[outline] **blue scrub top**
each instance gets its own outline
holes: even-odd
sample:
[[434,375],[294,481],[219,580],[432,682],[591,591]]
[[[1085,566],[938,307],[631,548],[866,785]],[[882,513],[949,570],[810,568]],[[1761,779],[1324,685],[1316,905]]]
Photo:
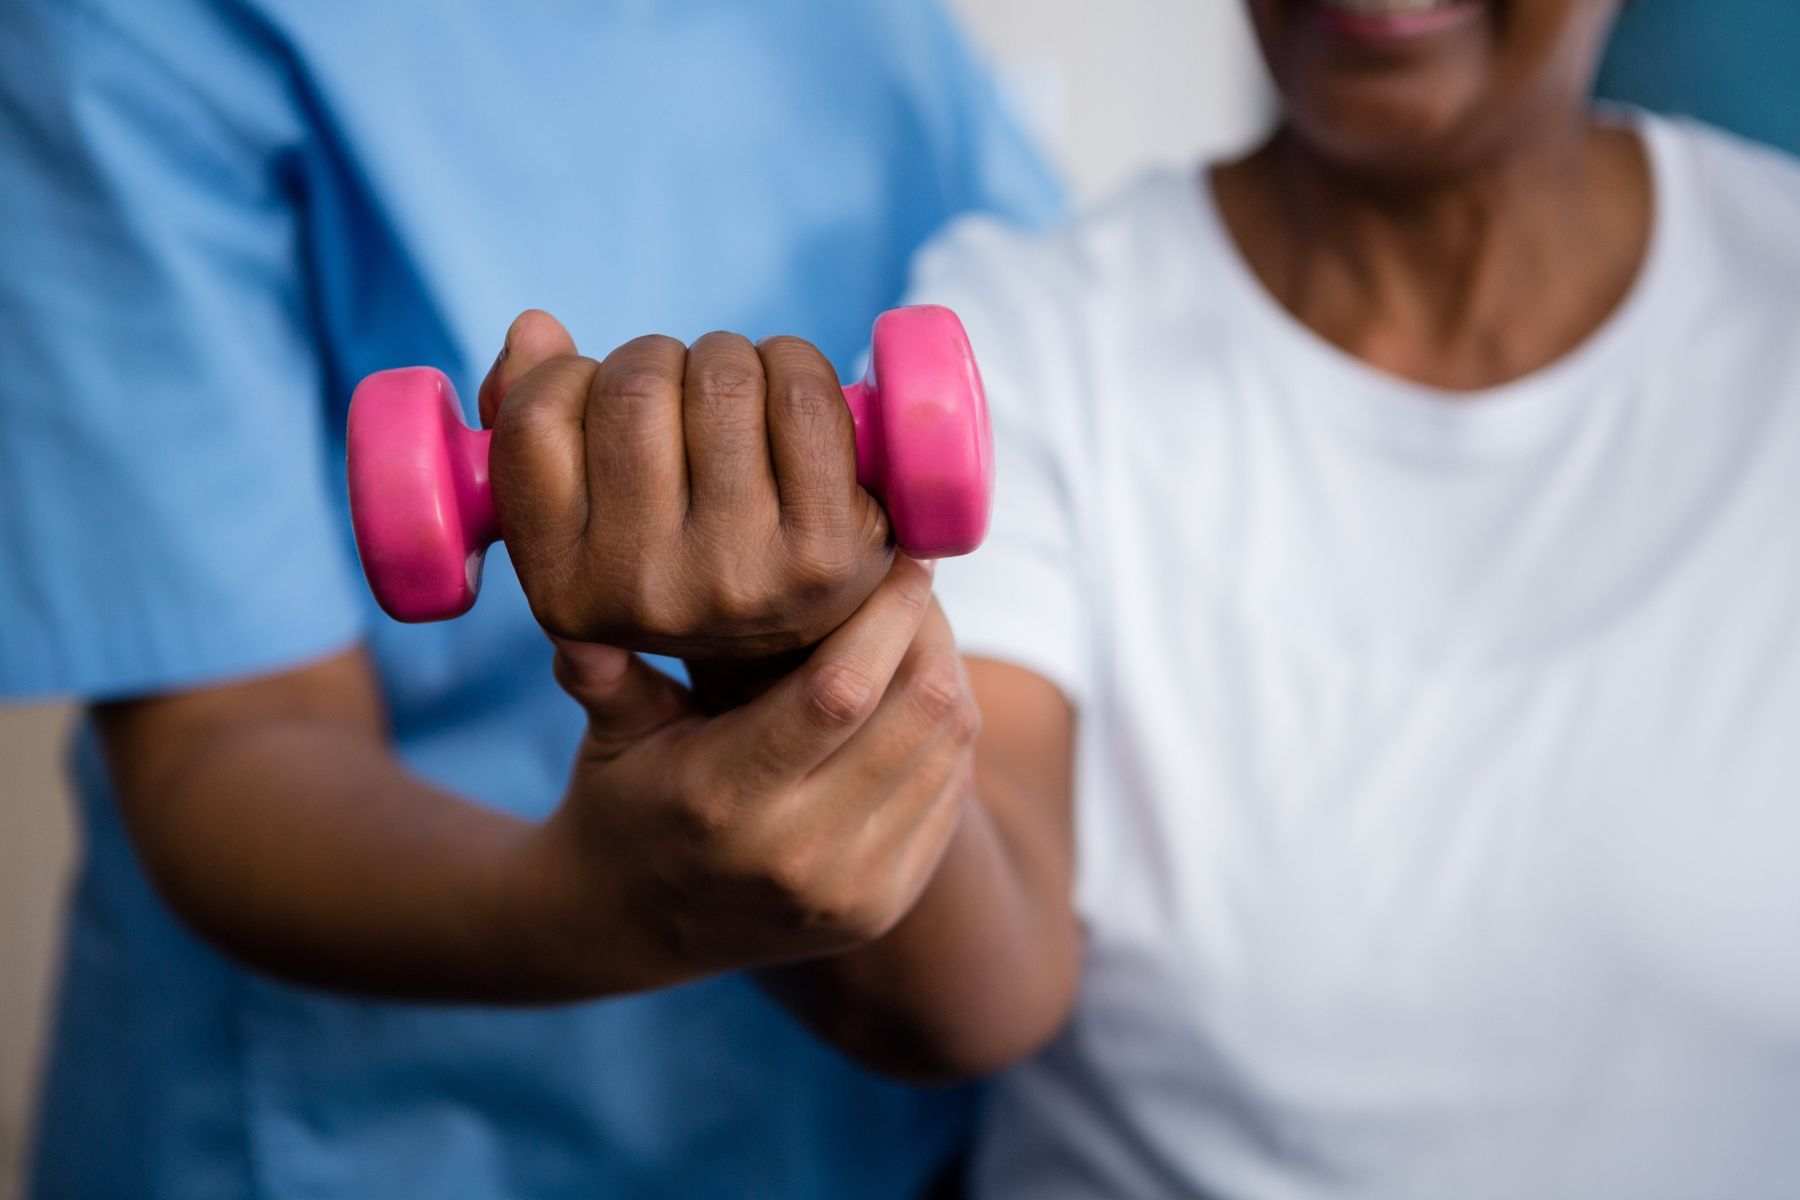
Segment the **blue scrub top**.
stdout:
[[[537,818],[557,803],[580,728],[503,553],[492,554],[478,607],[455,623],[403,628],[377,614],[357,572],[343,500],[343,419],[353,383],[375,369],[420,362],[445,368],[468,402],[511,316],[528,305],[556,311],[591,353],[645,332],[798,332],[849,369],[877,311],[900,296],[907,255],[953,214],[984,208],[1032,222],[1053,212],[1058,192],[936,4],[902,0],[642,0],[430,3],[294,0],[0,0],[0,695],[129,696],[279,670],[363,641],[378,661],[400,754],[417,774],[498,808]],[[237,969],[177,926],[133,860],[89,732],[73,752],[86,833],[34,1169],[37,1195],[64,1197],[889,1197],[913,1196],[962,1125],[962,1099],[881,1083],[815,1043],[746,981],[729,977],[651,996],[531,1012],[336,999]]]
[[1800,0],[1637,0],[1623,9],[1599,79],[1598,94],[1656,110],[1688,114],[1793,153],[1800,153]]

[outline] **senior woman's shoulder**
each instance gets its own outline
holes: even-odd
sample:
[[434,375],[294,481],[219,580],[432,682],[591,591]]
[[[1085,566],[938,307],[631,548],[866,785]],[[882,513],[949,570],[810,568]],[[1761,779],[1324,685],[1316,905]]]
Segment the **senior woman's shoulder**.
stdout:
[[1690,216],[1710,253],[1725,260],[1720,266],[1746,268],[1753,277],[1784,279],[1789,286],[1800,282],[1800,157],[1689,118],[1658,118],[1650,129],[1663,143],[1666,182],[1680,190],[1676,201],[1691,199]]
[[[1179,304],[1210,306],[1202,280],[1206,269],[1194,251],[1204,197],[1195,172],[1157,171],[1143,177],[1082,215],[1045,229],[1030,230],[989,215],[967,216],[949,225],[915,258],[907,302],[945,304],[962,318],[985,380],[996,431],[1076,454],[1092,412],[1093,388],[1085,387],[1106,347],[1117,352],[1122,329],[1137,330]],[[1189,309],[1184,334],[1207,318]]]
[[1188,325],[1205,318],[1187,307],[1205,294],[1218,251],[1201,176],[1193,170],[1159,169],[1144,174],[1107,199],[1058,224],[1030,231],[987,214],[969,215],[950,224],[914,258],[909,302],[946,304],[962,314],[978,353],[1036,359],[1039,371],[1060,369],[1103,329],[1115,326],[1120,312],[1153,319],[1165,302],[1182,304]]
[[1029,229],[984,212],[968,215],[948,224],[918,255],[914,264],[914,287],[950,280],[979,281],[1043,300],[1068,295],[1087,295],[1124,277],[1137,277],[1169,262],[1170,222],[1190,219],[1201,198],[1197,174],[1160,169],[1145,174],[1110,197],[1075,216],[1043,228]]

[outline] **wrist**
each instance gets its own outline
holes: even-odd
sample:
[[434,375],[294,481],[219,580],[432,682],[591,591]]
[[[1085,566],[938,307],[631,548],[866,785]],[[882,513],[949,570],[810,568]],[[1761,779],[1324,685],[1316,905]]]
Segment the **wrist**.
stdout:
[[734,660],[684,659],[694,697],[704,711],[711,716],[749,703],[804,663],[815,647],[807,646],[771,656]]
[[652,941],[652,928],[636,901],[627,863],[601,858],[567,806],[527,831],[510,855],[503,874],[501,935],[519,969],[537,981],[542,992],[571,1001],[633,992],[680,982],[686,975]]
[[599,975],[588,935],[595,913],[604,909],[589,893],[595,890],[594,871],[582,869],[560,812],[548,820],[529,827],[514,846],[503,869],[499,935],[505,943],[502,949],[516,964],[516,969],[537,981],[545,993],[573,1000],[600,996],[608,991]]

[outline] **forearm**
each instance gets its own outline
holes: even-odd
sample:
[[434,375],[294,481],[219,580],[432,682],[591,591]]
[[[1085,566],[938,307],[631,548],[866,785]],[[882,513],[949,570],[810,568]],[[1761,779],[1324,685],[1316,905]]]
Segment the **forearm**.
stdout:
[[[381,741],[353,725],[277,716],[225,727],[155,777],[127,782],[126,811],[140,855],[175,912],[207,940],[247,965],[300,983],[350,992],[439,1001],[523,1003],[554,1002],[671,982],[673,970],[635,935],[616,904],[607,908],[603,879],[576,879],[543,827],[477,805],[411,776]],[[578,953],[568,932],[578,924],[594,936]]]
[[1073,1001],[1079,970],[1080,936],[1068,892],[1066,864],[1044,848],[1009,840],[1004,823],[973,793],[964,802],[959,826],[927,887],[906,917],[882,939],[852,952],[763,972],[764,985],[823,1037],[872,1068],[912,1080],[947,1081],[988,1074],[1029,1055],[1060,1028]]

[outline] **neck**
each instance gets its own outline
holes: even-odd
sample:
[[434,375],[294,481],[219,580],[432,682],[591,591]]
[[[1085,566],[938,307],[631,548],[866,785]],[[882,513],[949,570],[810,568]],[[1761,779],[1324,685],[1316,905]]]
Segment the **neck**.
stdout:
[[1650,222],[1647,170],[1635,136],[1574,115],[1481,164],[1436,178],[1396,181],[1345,169],[1315,152],[1285,128],[1247,159],[1220,169],[1215,180],[1221,211],[1245,259],[1278,301],[1315,332],[1377,367],[1416,381],[1455,390],[1480,390],[1531,373],[1569,352],[1601,325],[1628,292],[1644,253]]

